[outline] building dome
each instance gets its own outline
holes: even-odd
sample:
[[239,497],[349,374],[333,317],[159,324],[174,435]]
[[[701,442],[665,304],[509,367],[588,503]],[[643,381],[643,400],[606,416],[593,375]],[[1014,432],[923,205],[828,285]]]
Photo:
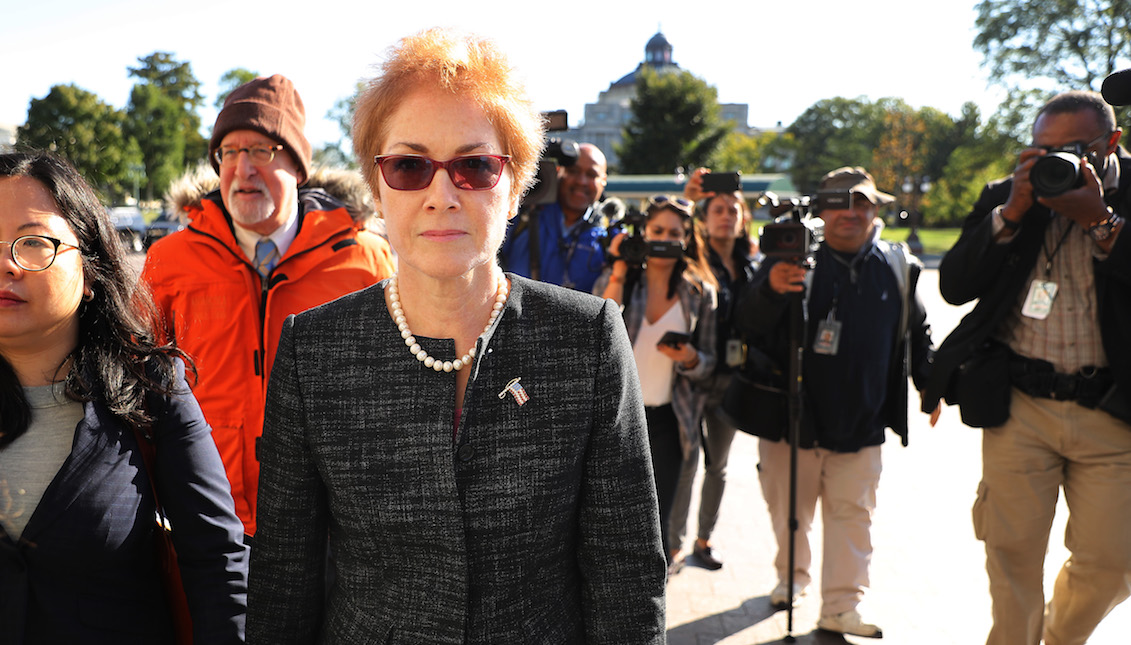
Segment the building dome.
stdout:
[[648,42],[645,47],[645,60],[639,64],[636,69],[612,83],[610,87],[620,87],[631,86],[635,84],[637,75],[644,66],[648,66],[659,72],[664,71],[669,68],[674,69],[678,68],[678,64],[674,63],[672,57],[673,46],[661,32],[657,32]]

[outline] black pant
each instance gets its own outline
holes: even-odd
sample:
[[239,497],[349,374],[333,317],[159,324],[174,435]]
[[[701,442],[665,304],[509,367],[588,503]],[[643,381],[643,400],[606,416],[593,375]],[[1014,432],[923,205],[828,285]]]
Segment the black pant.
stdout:
[[670,404],[661,406],[645,408],[652,462],[658,501],[663,548],[666,558],[671,559],[668,529],[669,519],[674,502],[683,458],[678,420]]

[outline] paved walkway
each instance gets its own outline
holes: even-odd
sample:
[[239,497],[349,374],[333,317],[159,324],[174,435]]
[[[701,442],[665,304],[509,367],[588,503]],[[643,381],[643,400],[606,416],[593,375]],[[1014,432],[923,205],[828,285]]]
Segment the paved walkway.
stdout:
[[[794,612],[793,634],[799,644],[886,643],[900,645],[981,645],[990,627],[990,606],[982,545],[973,535],[970,512],[980,475],[980,431],[962,425],[956,408],[945,408],[938,426],[929,428],[925,415],[913,413],[909,448],[902,448],[896,439],[884,445],[884,466],[873,533],[872,587],[861,609],[866,618],[884,629],[884,641],[816,632],[819,604],[821,527],[819,513],[813,533],[815,578],[810,594]],[[768,594],[777,581],[772,564],[775,547],[756,472],[757,440],[739,433],[732,449],[727,489],[713,542],[725,568],[714,572],[696,566],[693,558],[668,584],[668,642],[672,645],[756,645],[787,642],[787,614],[770,608]],[[937,272],[925,271],[921,288],[938,344],[965,311],[947,305],[937,295]],[[1131,642],[1131,602],[1118,606],[1093,635],[1090,645],[1124,645]],[[1046,589],[1051,591],[1053,579],[1068,554],[1063,545],[1065,510],[1062,503],[1053,532],[1046,567]],[[694,535],[694,518],[698,500],[693,500],[689,534]]]

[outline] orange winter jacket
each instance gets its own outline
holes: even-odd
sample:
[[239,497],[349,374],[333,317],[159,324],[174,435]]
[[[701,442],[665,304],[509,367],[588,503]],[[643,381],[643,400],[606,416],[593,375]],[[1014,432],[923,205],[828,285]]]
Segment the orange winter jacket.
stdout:
[[199,377],[193,390],[212,429],[212,433],[228,473],[237,512],[248,535],[254,535],[259,468],[255,447],[262,430],[266,389],[283,322],[287,316],[324,303],[390,276],[394,269],[389,246],[381,236],[359,227],[339,203],[319,189],[299,190],[299,232],[267,280],[262,280],[239,247],[218,191],[187,207],[190,226],[155,243],[149,251],[142,274],[163,317],[164,333],[194,360]]

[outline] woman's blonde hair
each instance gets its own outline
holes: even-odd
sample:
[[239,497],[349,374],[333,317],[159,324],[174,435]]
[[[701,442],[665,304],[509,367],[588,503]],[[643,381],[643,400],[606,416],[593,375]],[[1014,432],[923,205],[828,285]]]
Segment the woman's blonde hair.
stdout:
[[533,181],[543,147],[544,124],[542,116],[533,107],[520,80],[504,54],[491,40],[445,28],[433,28],[405,38],[392,48],[380,75],[370,81],[357,99],[352,134],[354,150],[371,190],[377,195],[379,183],[378,170],[373,161],[388,137],[390,118],[403,98],[418,87],[440,88],[456,96],[472,100],[483,109],[498,134],[504,153],[511,157],[512,197],[517,197],[525,192]]

